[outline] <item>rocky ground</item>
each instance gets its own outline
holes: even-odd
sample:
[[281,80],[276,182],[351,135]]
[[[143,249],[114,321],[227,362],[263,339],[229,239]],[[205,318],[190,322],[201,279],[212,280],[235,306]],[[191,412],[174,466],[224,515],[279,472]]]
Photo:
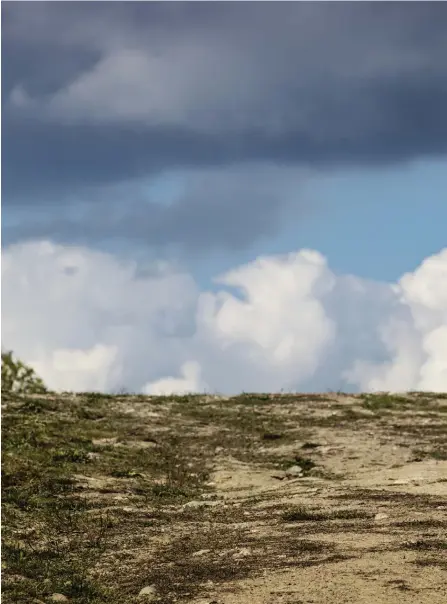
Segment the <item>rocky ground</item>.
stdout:
[[401,396],[325,394],[243,395],[231,398],[208,396],[165,397],[81,395],[2,396],[2,587],[4,602],[134,603],[141,602],[211,604],[315,604],[372,603],[445,604],[447,598],[447,395],[414,393]]

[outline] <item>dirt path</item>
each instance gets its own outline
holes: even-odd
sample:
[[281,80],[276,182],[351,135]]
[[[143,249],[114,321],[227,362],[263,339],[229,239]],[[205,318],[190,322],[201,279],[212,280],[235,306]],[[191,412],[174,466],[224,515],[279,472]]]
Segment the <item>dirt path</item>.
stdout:
[[[447,601],[447,461],[434,459],[409,462],[407,448],[382,439],[373,431],[359,435],[348,431],[316,430],[316,441],[326,443],[314,449],[314,458],[321,460],[325,468],[333,472],[343,472],[343,480],[331,481],[316,478],[274,479],[274,473],[232,460],[223,461],[213,477],[218,492],[233,506],[254,496],[260,499],[255,508],[269,510],[268,519],[253,526],[260,548],[267,543],[263,557],[268,557],[268,543],[274,535],[278,536],[277,507],[282,506],[299,507],[324,517],[318,520],[306,518],[281,524],[282,547],[272,551],[271,556],[290,563],[290,567],[267,571],[256,577],[222,584],[209,597],[196,600],[197,604],[215,601],[224,604],[270,604],[396,603],[443,603]],[[299,547],[300,539],[323,545],[324,556],[311,556],[294,564],[294,553],[289,546]],[[328,520],[340,509],[351,511],[354,518]]]

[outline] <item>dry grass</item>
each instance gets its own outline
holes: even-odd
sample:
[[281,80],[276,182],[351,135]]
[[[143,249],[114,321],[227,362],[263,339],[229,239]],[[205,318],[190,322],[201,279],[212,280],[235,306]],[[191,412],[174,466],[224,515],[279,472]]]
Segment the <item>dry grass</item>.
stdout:
[[[358,434],[367,428],[396,439],[410,438],[414,456],[443,460],[447,458],[444,405],[434,396],[393,397],[388,395],[350,397],[349,405],[328,395],[242,395],[229,400],[199,396],[172,397],[112,396],[85,393],[80,395],[2,395],[2,539],[3,599],[5,603],[48,601],[52,593],[61,593],[77,604],[131,604],[143,586],[154,585],[159,603],[187,602],[213,586],[226,585],[281,569],[341,563],[357,555],[337,541],[337,535],[374,532],[374,503],[426,513],[446,503],[441,497],[367,489],[343,488],[344,473],[323,464],[319,439],[322,431]],[[223,499],[212,480],[213,472],[230,459],[258,472],[280,472],[297,463],[304,470],[303,484],[331,485],[331,504],[304,505],[277,500],[279,491],[265,489],[255,496]],[[447,542],[436,535],[412,538],[416,532],[446,530],[443,519],[422,518],[391,523],[391,530],[400,540],[398,549],[420,553],[415,565],[444,565]],[[409,411],[417,414],[418,422],[407,422]],[[349,502],[349,507],[336,508],[341,501]],[[279,489],[287,489],[287,481],[278,483]],[[373,414],[361,414],[365,408]]]

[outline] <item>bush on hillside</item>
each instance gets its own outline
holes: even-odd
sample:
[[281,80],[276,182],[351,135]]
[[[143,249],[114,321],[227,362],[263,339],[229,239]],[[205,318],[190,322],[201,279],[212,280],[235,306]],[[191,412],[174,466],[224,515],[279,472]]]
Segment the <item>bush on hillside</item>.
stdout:
[[41,379],[37,375],[33,369],[17,359],[13,358],[12,351],[1,353],[1,392],[11,392],[23,394],[35,394],[49,392]]

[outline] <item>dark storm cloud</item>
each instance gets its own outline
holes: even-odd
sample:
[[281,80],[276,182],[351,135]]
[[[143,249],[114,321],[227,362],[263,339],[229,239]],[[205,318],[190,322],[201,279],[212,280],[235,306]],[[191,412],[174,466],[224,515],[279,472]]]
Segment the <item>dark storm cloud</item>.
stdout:
[[[2,3],[3,164],[3,202],[5,207],[47,203],[70,204],[70,197],[94,196],[91,190],[174,169],[223,167],[246,162],[272,162],[285,165],[315,165],[390,163],[443,154],[447,151],[447,4],[438,2],[400,3],[149,2],[6,2]],[[234,214],[242,203],[258,208],[256,232],[267,228],[283,199],[272,194],[261,199],[247,192],[240,204],[218,195],[208,211],[202,197],[195,202],[187,193],[182,208],[168,216],[156,208],[149,223],[163,225],[177,217],[179,222],[168,230],[193,228],[198,211],[215,230],[228,231],[228,245],[232,245]],[[129,238],[145,222],[128,215]]]

